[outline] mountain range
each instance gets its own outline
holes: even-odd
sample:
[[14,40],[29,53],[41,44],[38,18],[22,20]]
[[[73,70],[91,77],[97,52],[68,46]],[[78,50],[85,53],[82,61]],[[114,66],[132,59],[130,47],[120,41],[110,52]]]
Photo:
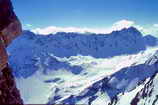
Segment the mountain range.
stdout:
[[24,103],[29,104],[47,104],[75,104],[98,105],[158,105],[157,83],[156,82],[158,78],[157,70],[158,54],[157,48],[158,43],[158,39],[151,35],[143,35],[134,27],[129,28],[125,28],[119,31],[114,31],[109,34],[77,33],[73,33],[59,32],[55,34],[44,35],[36,34],[30,31],[23,31],[23,35],[22,35],[12,42],[12,45],[8,47],[9,59],[9,63],[13,69],[13,73],[15,76],[17,85],[20,90]]

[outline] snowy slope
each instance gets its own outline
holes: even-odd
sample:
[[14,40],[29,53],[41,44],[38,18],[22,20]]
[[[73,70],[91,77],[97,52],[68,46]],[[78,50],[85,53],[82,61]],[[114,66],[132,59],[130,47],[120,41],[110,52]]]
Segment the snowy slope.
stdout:
[[[143,88],[145,89],[138,93],[140,91],[140,90],[139,86],[143,84],[146,79],[153,77],[158,71],[158,60],[157,56],[158,54],[158,50],[152,57],[147,60],[142,64],[130,65],[129,67],[125,67],[116,72],[111,75],[107,76],[104,78],[95,82],[85,89],[79,93],[77,94],[72,94],[68,97],[64,99],[60,100],[51,100],[50,103],[59,103],[74,104],[78,103],[80,104],[84,104],[84,103],[92,105],[98,103],[98,100],[102,100],[102,104],[100,102],[100,105],[103,105],[101,104],[108,105],[130,105],[135,99],[134,97],[139,98],[140,98],[140,104],[141,103],[145,103],[147,100],[153,99],[151,100],[156,100],[154,97],[158,94],[153,94],[154,96],[148,96],[149,92],[151,91],[153,86],[148,86],[149,84],[148,82]],[[144,91],[150,90],[147,93],[147,95],[143,96],[145,94],[141,92]],[[157,88],[155,87],[155,93],[157,92]],[[146,98],[148,99],[143,99],[141,100],[144,96]],[[140,94],[140,96],[136,96],[136,94]],[[154,84],[155,85],[156,85],[156,79]],[[146,90],[147,85],[149,89],[147,89]],[[55,95],[53,99],[55,99],[56,96]],[[136,104],[131,104],[132,105],[138,105]],[[127,102],[123,100],[125,100],[126,98]],[[142,104],[145,105],[149,105],[147,104]],[[102,98],[104,97],[105,99]]]
[[[153,69],[154,68],[155,68],[156,72],[151,76],[147,79],[146,80],[145,82],[140,85],[136,87],[137,88],[129,92],[124,93],[124,94],[119,96],[118,99],[114,105],[158,105],[158,83],[157,85],[158,77],[158,63],[157,65],[158,59],[158,51],[145,63],[149,65],[154,65]],[[148,69],[151,70],[152,70],[152,69]]]
[[156,74],[147,79],[144,83],[145,84],[142,84],[135,89],[129,92],[124,93],[123,95],[121,94],[120,94],[118,99],[115,104],[112,105],[158,105],[158,85],[157,83],[158,79],[158,75],[156,72]]
[[[131,28],[120,30],[122,31],[115,31],[110,34],[89,34],[67,33],[62,32],[54,34],[48,35],[37,35],[33,33],[28,31],[24,31],[23,35],[16,39],[8,49],[8,51],[10,54],[9,58],[9,62],[14,71],[13,72],[16,77],[17,84],[19,88],[25,103],[28,104],[32,104],[59,103],[63,102],[74,103],[90,103],[96,105],[98,105],[94,103],[99,103],[101,99],[103,102],[107,101],[111,102],[110,98],[111,99],[117,95],[127,91],[127,92],[131,91],[142,81],[154,74],[155,68],[145,63],[149,58],[158,48],[149,48],[157,45],[157,39],[151,36],[147,37],[148,36],[143,37],[141,33],[132,27]],[[112,87],[108,91],[104,87],[104,83],[108,82],[108,87]],[[143,69],[145,73],[144,75],[141,75],[141,69]],[[91,91],[95,87],[96,92]],[[147,73],[150,68],[151,72]],[[103,94],[102,91],[107,91]],[[135,77],[131,76],[135,75]]]

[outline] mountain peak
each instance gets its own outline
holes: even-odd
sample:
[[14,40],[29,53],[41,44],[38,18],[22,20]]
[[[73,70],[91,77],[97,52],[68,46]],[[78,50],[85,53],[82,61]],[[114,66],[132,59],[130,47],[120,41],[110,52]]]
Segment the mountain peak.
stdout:
[[137,30],[138,32],[137,28],[136,28],[133,26],[132,26],[127,29],[132,30]]
[[130,36],[137,37],[143,37],[142,33],[136,28],[132,26],[133,27],[125,28],[119,31],[122,35]]
[[120,31],[124,31],[135,32],[139,32],[140,34],[140,31],[136,28],[132,26],[128,28],[124,28]]

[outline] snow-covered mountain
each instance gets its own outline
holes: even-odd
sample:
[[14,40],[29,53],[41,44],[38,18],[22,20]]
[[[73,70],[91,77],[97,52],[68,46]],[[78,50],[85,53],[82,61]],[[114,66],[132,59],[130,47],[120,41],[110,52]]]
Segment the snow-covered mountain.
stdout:
[[[10,54],[9,58],[9,62],[14,71],[13,72],[16,77],[17,84],[20,90],[25,103],[30,104],[34,103],[37,104],[44,104],[48,103],[51,104],[55,103],[60,104],[60,103],[77,104],[75,103],[85,104],[102,105],[101,101],[102,102],[108,105],[116,103],[116,105],[124,105],[120,104],[126,95],[130,94],[137,98],[133,93],[135,93],[141,96],[141,90],[136,89],[140,87],[143,89],[148,78],[152,77],[157,71],[157,65],[156,63],[157,59],[153,61],[153,56],[157,49],[157,45],[158,39],[150,35],[144,36],[134,27],[129,28],[120,30],[121,31],[115,31],[109,34],[93,34],[89,33],[85,34],[60,32],[55,34],[45,35],[38,35],[33,33],[29,31],[24,31],[22,36],[13,41],[12,45],[8,47],[8,51]],[[133,101],[130,98],[129,102]]]
[[157,76],[158,70],[158,50],[154,55],[142,64],[131,65],[131,66],[123,68],[109,76],[107,76],[99,81],[95,82],[85,89],[78,94],[77,95],[73,95],[73,94],[66,98],[62,100],[56,101],[56,97],[59,97],[58,94],[51,99],[50,104],[58,103],[75,104],[79,104],[98,105],[157,105],[158,103],[158,95],[157,80],[158,74]]
[[[144,68],[144,69],[149,71],[143,71],[143,73],[144,75],[144,72],[147,72],[149,76],[148,79],[147,79],[142,83],[134,89],[132,91],[124,93],[125,94],[120,95],[118,99],[116,101],[115,99],[115,104],[112,105],[158,105],[158,86],[157,82],[158,78],[158,51],[156,51],[156,52],[152,57],[147,60],[145,64],[149,66],[150,67],[152,68]],[[153,74],[149,74],[152,72],[153,72]]]

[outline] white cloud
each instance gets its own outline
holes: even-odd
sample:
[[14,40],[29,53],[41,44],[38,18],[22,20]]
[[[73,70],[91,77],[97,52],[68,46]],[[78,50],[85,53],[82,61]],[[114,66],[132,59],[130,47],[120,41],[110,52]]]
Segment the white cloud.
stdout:
[[113,24],[112,27],[106,28],[89,28],[85,27],[85,28],[72,27],[68,27],[64,28],[66,27],[61,27],[51,26],[44,28],[38,28],[31,30],[34,32],[40,34],[45,34],[45,35],[53,33],[62,32],[73,32],[84,33],[88,32],[93,33],[109,33],[115,30],[120,30],[124,28],[127,28],[135,24],[134,23],[133,21],[126,20],[122,20],[120,21],[119,21]]
[[158,27],[158,24],[155,24],[152,26],[157,27]]
[[115,30],[119,30],[124,28],[128,28],[132,26],[134,26],[135,22],[133,21],[126,20],[122,20],[120,21],[119,21],[113,24],[112,29]]
[[136,28],[145,35],[149,35],[148,34],[158,37],[158,24],[154,24],[150,26],[149,26],[144,27],[146,26],[142,27],[144,26],[135,25]]
[[44,34],[45,35],[53,33],[53,34],[59,32],[71,32],[84,33],[88,32],[97,33],[106,33],[106,30],[102,29],[98,29],[86,28],[70,27],[66,27],[65,29],[65,27],[61,27],[49,26],[50,27],[42,28],[43,29],[39,28],[33,29],[32,31],[39,34]]
[[[31,30],[33,32],[37,34],[43,34],[45,35],[53,33],[54,34],[58,32],[70,32],[85,33],[89,32],[90,33],[104,33],[102,34],[111,33],[113,31],[120,30],[124,28],[128,28],[132,26],[136,27],[137,29],[145,35],[147,34],[158,35],[158,28],[157,30],[158,24],[154,24],[153,26],[148,27],[144,27],[135,23],[134,21],[127,20],[123,19],[125,20],[121,20],[114,23],[111,27],[99,28],[91,28],[83,27],[85,28],[73,27],[61,27],[51,26],[44,28],[38,28]],[[28,24],[28,26],[33,26],[29,24]]]

